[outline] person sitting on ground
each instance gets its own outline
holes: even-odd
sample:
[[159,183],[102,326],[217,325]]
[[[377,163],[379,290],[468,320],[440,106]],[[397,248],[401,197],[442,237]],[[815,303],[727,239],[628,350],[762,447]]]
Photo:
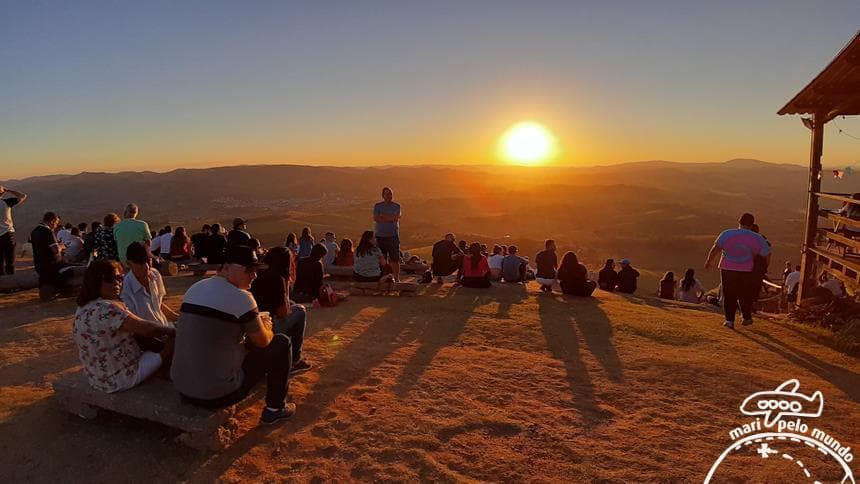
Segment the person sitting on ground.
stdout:
[[114,227],[120,220],[117,214],[113,213],[108,213],[103,220],[103,226],[97,230],[94,236],[94,244],[93,251],[95,260],[119,260],[116,241],[113,230]]
[[460,253],[464,254],[464,255],[469,253],[468,243],[464,240],[460,240],[457,244],[457,246],[460,251]]
[[667,271],[659,282],[659,286],[657,292],[657,296],[662,299],[675,300],[675,285],[674,272],[670,271]]
[[287,236],[284,245],[292,251],[294,255],[298,256],[298,242],[297,237],[295,233],[290,232]]
[[259,239],[253,238],[249,240],[248,246],[252,248],[260,259],[264,257],[267,251],[267,249],[263,247]]
[[545,249],[536,255],[536,261],[537,269],[535,277],[540,286],[540,291],[549,293],[552,292],[552,288],[555,283],[558,263],[556,252],[556,244],[554,240],[550,239],[545,241]]
[[300,259],[309,256],[313,247],[315,244],[315,240],[309,227],[303,227],[301,236],[298,241],[298,258]]
[[801,267],[799,264],[795,266],[793,272],[786,276],[783,290],[792,300],[796,299],[800,281],[801,275],[800,271]]
[[352,267],[355,262],[355,256],[352,239],[344,238],[341,242],[335,261],[335,266],[348,267]]
[[617,274],[617,291],[622,293],[633,294],[637,288],[637,280],[640,275],[639,272],[632,267],[628,259],[625,258],[620,261],[621,269]]
[[488,258],[488,262],[490,269],[490,276],[491,280],[496,281],[501,280],[501,273],[502,263],[504,256],[502,253],[502,247],[497,244],[493,246],[492,254]]
[[137,219],[139,213],[139,209],[137,205],[129,202],[124,211],[123,219],[114,226],[114,235],[117,247],[117,252],[120,262],[125,266],[125,256],[127,248],[132,242],[140,242],[150,248],[152,239],[150,232],[149,226],[146,222]]
[[79,235],[82,239],[86,236],[88,224],[85,222],[80,222],[82,223],[78,223],[77,227],[79,231]]
[[568,251],[564,255],[560,266],[557,271],[557,276],[563,293],[569,295],[584,297],[592,296],[591,295],[598,285],[593,281],[588,279],[588,270],[585,265],[579,262],[575,252]]
[[323,285],[324,271],[322,260],[328,251],[323,244],[316,244],[313,247],[309,256],[298,260],[296,264],[296,279],[293,294],[295,301],[302,303],[309,303],[318,298]]
[[614,292],[618,282],[618,274],[614,269],[615,263],[613,259],[607,259],[603,268],[599,271],[598,278],[598,284],[600,289],[611,292]]
[[93,221],[90,225],[90,230],[86,234],[84,238],[84,245],[83,249],[82,260],[88,261],[93,254],[94,249],[95,245],[95,236],[102,226],[101,222]]
[[67,271],[61,271],[69,265],[63,260],[62,251],[66,248],[57,241],[54,231],[59,224],[60,220],[59,216],[49,211],[44,214],[42,222],[32,231],[30,236],[32,247],[34,268],[39,277],[39,287],[52,286],[60,290],[68,289],[68,280],[72,274]]
[[692,303],[700,303],[705,293],[704,288],[695,277],[695,270],[689,267],[685,272],[684,278],[679,282],[677,299],[680,301]]
[[[174,328],[139,318],[119,301],[123,283],[123,268],[115,260],[97,260],[92,262],[85,272],[83,285],[78,298],[72,333],[84,371],[91,387],[108,394],[129,389],[143,382],[163,366],[168,367],[172,359]],[[165,338],[166,342],[161,352],[142,351],[135,338]],[[142,250],[148,257],[148,249]]]
[[448,232],[443,239],[435,243],[432,248],[432,258],[431,269],[432,273],[436,278],[437,283],[441,284],[443,282],[442,278],[452,274],[462,266],[463,253],[454,242],[455,238],[454,234]]
[[311,366],[302,356],[303,341],[306,327],[307,313],[303,305],[293,303],[290,299],[290,266],[293,254],[286,246],[277,246],[268,251],[263,261],[267,266],[252,283],[251,290],[260,311],[270,312],[273,323],[273,333],[283,333],[290,338],[292,349],[292,365],[291,374],[295,374],[309,370]]
[[291,340],[286,335],[273,333],[271,317],[259,313],[256,302],[249,289],[259,266],[255,253],[248,246],[234,246],[225,252],[222,266],[215,276],[198,281],[185,292],[177,324],[175,352],[171,374],[175,388],[192,404],[213,409],[232,405],[244,399],[263,376],[267,377],[266,400],[259,422],[269,424],[292,417],[296,409],[295,404],[286,402],[292,358]]
[[191,243],[184,227],[181,226],[177,228],[171,240],[169,259],[175,262],[188,262],[191,258]]
[[159,237],[159,250],[156,255],[163,260],[170,260],[170,253],[172,244],[173,234],[172,226],[168,225],[162,229],[162,233]]
[[501,274],[505,282],[512,283],[524,283],[526,274],[527,264],[527,260],[517,255],[518,249],[515,245],[511,245],[508,248],[509,255],[505,256],[502,262],[502,267]]
[[365,231],[362,236],[355,252],[354,276],[354,280],[358,282],[379,282],[381,287],[381,285],[394,279],[390,273],[383,276],[382,268],[386,262],[381,250],[377,247],[377,243],[373,231]]
[[224,260],[224,255],[227,249],[227,238],[223,235],[221,225],[217,223],[211,225],[211,232],[209,236],[206,240],[206,247],[205,251],[208,264],[222,264]]
[[227,247],[243,245],[248,247],[252,238],[252,236],[247,231],[247,221],[242,218],[235,218],[233,221],[233,229],[226,235],[227,243]]
[[481,245],[475,241],[469,248],[469,255],[462,258],[463,269],[461,283],[464,287],[477,288],[487,288],[491,287],[490,276],[490,270],[487,257],[481,253]]
[[63,253],[64,260],[71,264],[76,264],[82,262],[84,242],[83,238],[80,235],[80,231],[77,226],[70,229],[70,236],[68,237],[69,243]]
[[156,322],[162,325],[172,327],[178,319],[178,314],[164,302],[166,291],[161,275],[152,265],[152,258],[145,246],[137,241],[128,246],[126,257],[129,267],[129,271],[124,278],[120,297],[130,311],[141,319]]
[[205,251],[206,242],[210,234],[211,228],[209,224],[204,224],[202,227],[200,232],[196,233],[191,236],[191,244],[194,257],[199,260],[206,256]]
[[58,242],[66,246],[70,243],[71,229],[74,226],[70,223],[67,223],[62,226],[62,228],[56,231],[56,235]]
[[164,228],[161,228],[156,234],[151,237],[150,251],[154,257],[158,257],[161,252],[161,236],[164,235]]
[[820,287],[826,289],[836,298],[841,298],[845,295],[845,291],[843,283],[839,280],[831,276],[827,272],[823,272],[819,279],[819,283]]
[[335,264],[334,263],[336,259],[339,248],[336,239],[334,232],[326,232],[325,237],[322,243],[327,250],[327,252],[323,260],[324,267],[327,269]]

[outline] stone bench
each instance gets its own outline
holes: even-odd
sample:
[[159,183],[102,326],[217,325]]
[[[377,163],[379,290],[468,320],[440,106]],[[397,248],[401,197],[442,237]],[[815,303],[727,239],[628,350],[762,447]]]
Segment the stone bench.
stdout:
[[238,426],[233,417],[236,411],[235,406],[213,411],[183,402],[182,398],[169,381],[158,378],[151,378],[137,387],[126,391],[109,394],[91,388],[82,369],[62,376],[52,384],[58,400],[68,411],[85,419],[94,419],[99,409],[103,409],[137,418],[153,421],[183,431],[178,440],[188,446],[203,450],[217,450],[223,448],[235,439]]
[[350,288],[351,295],[368,295],[389,294],[395,292],[402,296],[414,296],[419,286],[414,282],[407,282],[385,283],[381,285],[376,282],[353,282]]

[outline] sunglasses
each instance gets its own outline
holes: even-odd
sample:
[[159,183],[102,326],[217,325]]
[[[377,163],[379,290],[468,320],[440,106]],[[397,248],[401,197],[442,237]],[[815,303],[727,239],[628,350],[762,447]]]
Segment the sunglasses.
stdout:
[[104,283],[111,284],[112,284],[118,281],[122,281],[124,276],[116,273],[112,273],[114,274],[109,274],[105,275],[102,279]]

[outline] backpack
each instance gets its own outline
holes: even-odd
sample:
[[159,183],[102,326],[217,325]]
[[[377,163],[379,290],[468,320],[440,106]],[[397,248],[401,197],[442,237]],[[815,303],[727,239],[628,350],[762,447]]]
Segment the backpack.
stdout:
[[329,307],[336,306],[338,298],[335,292],[329,284],[324,284],[320,289],[318,301],[319,301],[320,306]]

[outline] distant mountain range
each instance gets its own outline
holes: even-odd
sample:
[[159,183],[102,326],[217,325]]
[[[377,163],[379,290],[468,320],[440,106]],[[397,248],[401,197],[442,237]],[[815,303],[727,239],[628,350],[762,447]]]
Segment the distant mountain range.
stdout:
[[[723,163],[687,163],[652,161],[590,167],[444,166],[344,167],[284,165],[237,166],[201,169],[179,169],[164,173],[145,172],[95,173],[33,177],[18,181],[0,182],[30,194],[29,202],[15,209],[16,227],[25,238],[46,210],[58,211],[64,220],[74,222],[100,220],[110,211],[120,214],[125,204],[132,201],[141,206],[141,217],[155,229],[166,224],[189,226],[193,232],[204,222],[228,224],[236,216],[250,218],[249,229],[268,245],[282,242],[287,233],[309,225],[318,235],[327,230],[357,239],[362,230],[372,228],[371,209],[383,186],[391,186],[404,211],[402,230],[404,247],[421,250],[451,230],[466,239],[518,243],[530,254],[540,248],[543,238],[553,237],[593,261],[609,257],[634,256],[655,269],[678,264],[699,266],[714,236],[722,229],[735,225],[740,212],[752,211],[774,245],[777,257],[797,260],[802,234],[808,172],[801,166],[737,158]],[[825,189],[841,192],[860,191],[859,175],[841,180],[825,179]]]

